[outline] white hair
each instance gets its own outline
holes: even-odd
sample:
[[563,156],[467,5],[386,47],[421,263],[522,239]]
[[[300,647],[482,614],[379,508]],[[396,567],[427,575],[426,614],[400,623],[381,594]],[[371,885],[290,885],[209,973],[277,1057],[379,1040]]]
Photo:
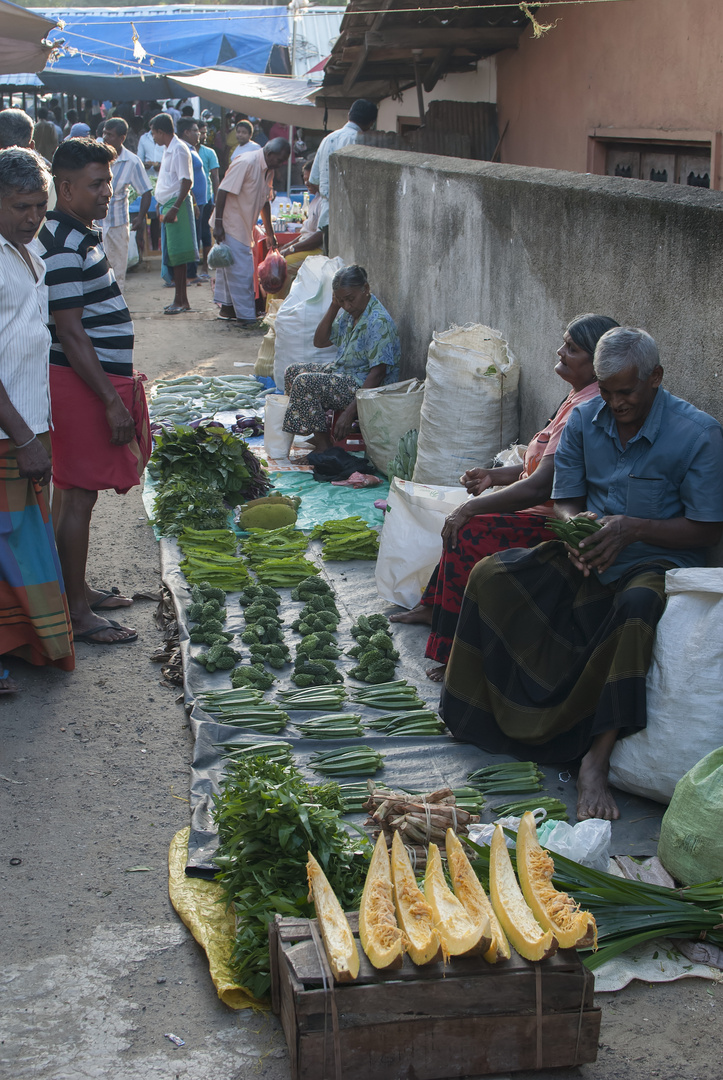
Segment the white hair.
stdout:
[[652,336],[642,329],[629,327],[617,327],[609,330],[601,336],[595,349],[594,360],[594,369],[598,380],[604,380],[632,367],[636,369],[639,379],[646,380],[661,363],[657,345]]
[[0,150],[0,205],[4,197],[15,192],[27,193],[41,191],[47,191],[50,179],[50,172],[43,158],[33,150],[17,147]]

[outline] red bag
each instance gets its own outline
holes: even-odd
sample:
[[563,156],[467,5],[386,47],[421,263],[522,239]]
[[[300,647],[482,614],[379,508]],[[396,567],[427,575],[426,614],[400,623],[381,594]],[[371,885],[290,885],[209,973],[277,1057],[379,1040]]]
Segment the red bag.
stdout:
[[277,250],[272,249],[259,267],[258,274],[260,284],[267,294],[273,294],[279,292],[284,285],[287,275],[287,265],[285,259]]

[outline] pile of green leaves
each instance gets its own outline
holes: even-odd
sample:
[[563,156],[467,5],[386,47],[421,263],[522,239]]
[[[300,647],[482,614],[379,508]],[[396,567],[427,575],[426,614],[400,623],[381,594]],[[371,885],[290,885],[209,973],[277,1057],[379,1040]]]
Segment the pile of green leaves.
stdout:
[[309,786],[296,768],[258,757],[240,762],[229,760],[214,811],[220,842],[215,858],[227,903],[234,905],[237,917],[237,934],[231,960],[237,978],[257,999],[269,995],[270,982],[267,928],[277,912],[284,916],[314,917],[313,905],[307,901],[306,852],[311,851],[320,863],[344,910],[353,910],[358,905],[367,869],[367,859],[354,850],[360,846],[344,829],[338,810],[326,807],[338,806],[338,793],[328,785]]
[[192,482],[182,479],[173,479],[158,490],[155,500],[153,524],[163,536],[177,536],[187,527],[216,529],[225,527],[228,522],[229,507],[225,504],[222,493],[199,482]]
[[148,466],[151,475],[163,488],[167,483],[182,480],[217,491],[232,507],[243,501],[264,496],[271,485],[263,473],[258,460],[249,449],[245,441],[219,427],[191,427],[175,426],[171,429],[165,429],[157,435],[155,447]]
[[322,540],[322,556],[325,561],[346,561],[355,559],[372,560],[377,559],[379,544],[378,532],[368,526],[367,522],[358,516],[351,516],[344,519],[332,520],[316,525],[311,532],[311,538]]

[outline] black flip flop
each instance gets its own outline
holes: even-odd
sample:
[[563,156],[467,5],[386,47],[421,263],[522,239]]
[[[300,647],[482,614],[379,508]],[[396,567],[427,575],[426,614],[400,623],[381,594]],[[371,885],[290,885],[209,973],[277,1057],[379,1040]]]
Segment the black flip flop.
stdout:
[[[93,640],[94,636],[105,631],[106,627],[95,627],[97,628],[79,633],[73,632],[74,642],[83,642],[91,644],[105,646],[122,645],[135,642],[138,638],[137,631],[130,637],[108,641],[103,641]],[[118,629],[123,629],[121,624],[111,619],[107,619],[109,626]]]
[[97,612],[119,610],[131,606],[133,601],[131,599],[131,604],[123,605],[118,605],[114,607],[103,607],[105,601],[113,597],[119,597],[122,595],[119,588],[114,586],[109,590],[99,590],[102,595],[94,603],[89,605],[91,610]]

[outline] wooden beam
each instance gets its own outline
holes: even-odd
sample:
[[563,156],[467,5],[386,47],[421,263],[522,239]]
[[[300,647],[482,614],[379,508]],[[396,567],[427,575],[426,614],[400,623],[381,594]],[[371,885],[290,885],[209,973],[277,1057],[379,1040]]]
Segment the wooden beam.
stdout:
[[471,27],[465,28],[441,26],[437,28],[395,28],[382,31],[370,30],[365,34],[365,44],[368,49],[391,48],[420,49],[445,49],[455,47],[465,47],[471,49],[492,49],[517,48],[520,35],[523,28],[491,27]]
[[365,62],[369,64],[399,62],[413,64],[416,58],[417,62],[424,60],[433,61],[441,51],[448,51],[450,55],[456,55],[469,61],[473,58],[477,58],[478,53],[473,50],[462,48],[454,48],[450,50],[423,49],[413,50],[394,48],[367,50],[361,47],[351,47],[342,49],[341,58],[341,63],[354,65],[359,61],[360,53],[364,55]]
[[[355,84],[361,73],[367,60],[368,50],[365,44],[356,59],[355,59],[344,80],[344,87],[345,91],[349,92]],[[380,7],[381,10],[375,16],[371,25],[371,31],[378,30],[381,26],[387,10],[392,6],[395,0],[381,0]]]
[[430,66],[424,79],[424,88],[427,93],[431,92],[440,78],[444,75],[448,68],[454,52],[454,48],[450,48],[441,51],[434,60]]

